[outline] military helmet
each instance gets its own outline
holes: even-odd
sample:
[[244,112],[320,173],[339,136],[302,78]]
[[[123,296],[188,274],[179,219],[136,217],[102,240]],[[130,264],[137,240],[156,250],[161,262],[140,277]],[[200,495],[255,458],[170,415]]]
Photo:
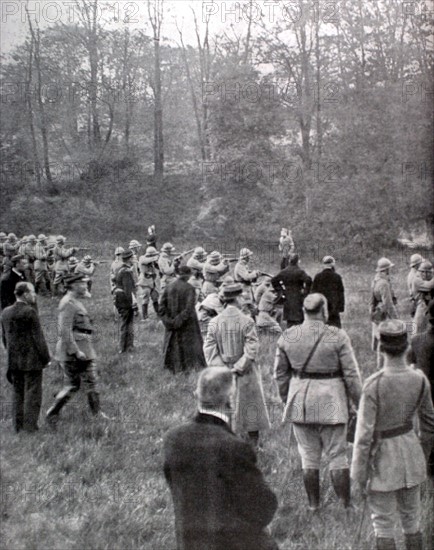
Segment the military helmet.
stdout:
[[20,243],[23,244],[27,243],[29,240],[28,236],[26,235],[24,236],[20,239]]
[[431,262],[427,260],[425,260],[419,265],[418,270],[419,272],[423,272],[428,273],[432,271],[433,270],[433,266]]
[[195,258],[204,258],[207,254],[204,248],[202,247],[197,247],[194,249],[193,256]]
[[136,240],[131,240],[129,244],[129,247],[130,249],[139,248],[143,245]]
[[242,248],[240,251],[239,259],[246,259],[251,257],[252,255],[253,257],[253,252],[247,248]]
[[423,261],[423,257],[419,254],[413,254],[410,258],[410,267],[415,267],[422,263]]
[[212,251],[207,257],[207,260],[210,265],[218,265],[221,261],[221,256],[220,252],[216,251]]
[[161,252],[164,252],[169,254],[174,252],[175,250],[175,248],[172,243],[168,242],[162,245]]
[[32,234],[28,236],[28,242],[36,242],[37,240],[36,236]]
[[88,263],[92,262],[92,257],[89,255],[85,255],[83,258],[83,262]]
[[3,239],[7,238],[7,236],[5,232],[0,232],[0,238],[4,238]]
[[10,240],[13,241],[13,242],[17,240],[17,238],[15,234],[13,233],[9,233],[7,237],[9,241]]
[[41,233],[42,234],[39,234],[37,239],[39,240],[37,241],[43,241],[47,239],[46,235]]
[[383,257],[378,260],[377,265],[376,272],[380,272],[385,271],[390,268],[394,266],[394,264],[387,258]]
[[117,247],[115,250],[114,254],[117,256],[121,255],[125,250],[123,247]]
[[60,235],[56,237],[56,242],[59,244],[64,244],[66,240],[66,238],[64,236]]
[[72,256],[68,259],[68,263],[71,265],[78,265],[78,263],[79,263],[77,258],[73,256]]
[[152,257],[158,257],[159,255],[159,254],[156,248],[152,246],[148,246],[146,250],[145,255],[147,258]]

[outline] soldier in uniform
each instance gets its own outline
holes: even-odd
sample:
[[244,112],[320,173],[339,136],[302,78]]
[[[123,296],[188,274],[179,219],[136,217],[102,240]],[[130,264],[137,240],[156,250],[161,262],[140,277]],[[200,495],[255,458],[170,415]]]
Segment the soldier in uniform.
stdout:
[[12,269],[12,257],[18,255],[19,243],[15,234],[13,233],[9,233],[5,242],[3,245],[3,269],[4,275]]
[[161,278],[160,283],[161,293],[165,288],[165,287],[176,280],[177,269],[179,266],[180,260],[174,260],[175,251],[175,247],[170,242],[166,242],[161,249],[158,261],[158,266],[160,273]]
[[35,280],[35,288],[36,292],[43,295],[47,295],[49,290],[50,282],[47,267],[47,238],[44,234],[40,234],[38,237],[34,252],[35,256],[34,268]]
[[119,315],[120,325],[120,335],[119,352],[120,354],[133,351],[134,347],[134,298],[136,291],[136,284],[134,278],[132,269],[133,265],[132,263],[133,253],[130,249],[122,253],[122,265],[118,270],[115,278],[114,303]]
[[247,435],[254,448],[258,448],[259,440],[259,432],[270,427],[269,418],[264,395],[260,368],[256,361],[258,350],[258,338],[254,321],[248,316],[241,312],[239,298],[243,291],[242,284],[233,282],[225,284],[222,290],[223,299],[225,303],[225,310],[210,321],[204,347],[205,359],[209,367],[218,367],[227,366],[234,374],[236,381],[235,431],[241,435]]
[[416,327],[416,335],[426,331],[428,325],[427,312],[429,302],[434,296],[434,290],[433,267],[430,261],[424,260],[419,266],[417,276],[414,278],[412,287],[416,308],[414,319]]
[[205,250],[201,247],[197,247],[194,251],[192,256],[188,260],[186,265],[192,270],[192,274],[189,280],[189,284],[195,288],[196,294],[196,303],[201,302],[203,299],[202,289],[203,283],[203,269],[206,259],[207,254]]
[[[398,511],[405,538],[406,548],[410,550],[422,550],[423,544],[420,523],[421,518],[420,487],[426,478],[426,463],[424,455],[428,456],[434,436],[434,410],[427,378],[421,371],[409,367],[406,361],[408,342],[406,323],[398,320],[388,320],[381,323],[378,328],[380,352],[384,355],[384,368],[369,377],[364,385],[357,422],[351,471],[352,478],[367,495],[376,537],[377,550],[392,550],[396,549],[394,537],[396,516]],[[416,413],[419,418],[420,439],[415,433],[413,422]]]
[[221,277],[229,271],[229,264],[227,261],[223,260],[221,254],[217,251],[212,251],[207,257],[205,262],[203,265],[203,275],[204,281],[202,287],[202,294],[204,298],[213,293],[218,293]]
[[92,287],[92,277],[95,271],[96,265],[91,256],[89,255],[85,255],[82,260],[78,262],[78,264],[75,269],[75,273],[80,273],[84,275],[88,278],[88,290],[90,294]]
[[150,246],[146,249],[146,253],[140,257],[139,262],[140,274],[138,283],[139,289],[139,297],[141,301],[142,315],[142,319],[145,320],[148,318],[148,312],[149,302],[152,301],[153,307],[156,314],[158,317],[159,309],[158,301],[159,297],[158,286],[157,278],[158,280],[159,271],[158,264],[159,254],[155,247]]
[[84,385],[92,415],[100,415],[100,399],[98,385],[98,374],[95,362],[96,354],[93,345],[93,325],[88,313],[81,300],[90,296],[87,289],[87,277],[82,274],[65,275],[64,282],[67,292],[59,304],[59,339],[56,346],[55,359],[62,364],[67,383],[56,396],[53,405],[47,410],[46,419],[49,424],[55,425],[60,411],[79,389],[82,381]]
[[252,283],[257,281],[259,276],[259,272],[255,270],[251,270],[249,264],[250,260],[253,256],[253,252],[247,248],[240,249],[239,259],[234,268],[234,281],[242,284],[243,290],[243,299],[254,304],[254,298],[252,290]]
[[18,241],[18,254],[25,256],[25,248],[28,242],[28,237],[29,236],[25,235]]
[[[390,276],[390,270],[394,265],[391,261],[384,257],[379,259],[377,263],[376,274],[371,286],[372,291],[370,305],[372,325],[372,347],[373,351],[377,351],[378,345],[378,329],[379,323],[385,320],[397,318],[397,312],[395,307],[396,301],[391,285]],[[378,360],[381,361],[381,356]]]
[[281,334],[282,330],[280,325],[276,318],[278,314],[276,305],[277,295],[271,284],[271,279],[267,278],[266,283],[261,284],[261,288],[264,285],[265,290],[257,293],[256,295],[256,299],[258,306],[258,314],[256,320],[257,329],[264,329],[277,334]]
[[319,293],[325,296],[327,300],[328,310],[328,320],[327,324],[341,328],[341,324],[340,313],[343,313],[345,308],[345,296],[342,278],[335,270],[336,260],[331,256],[325,256],[322,261],[325,269],[319,273],[314,278],[311,290],[314,293]]
[[420,265],[424,260],[420,254],[413,254],[410,258],[410,271],[407,277],[407,286],[410,298],[411,304],[411,316],[414,317],[416,310],[416,302],[415,297],[413,294],[413,284],[414,280],[418,275],[418,269]]
[[6,241],[7,237],[6,233],[2,232],[0,232],[0,276],[1,276],[3,272],[4,254],[4,248],[3,248]]
[[74,274],[79,263],[78,259],[74,256],[69,257],[67,262],[68,268],[68,274]]
[[129,244],[129,249],[133,252],[132,263],[132,270],[134,278],[136,285],[137,285],[140,272],[139,267],[139,259],[141,247],[143,245],[136,240],[131,240]]
[[280,269],[285,269],[289,264],[289,259],[291,255],[295,252],[295,247],[294,242],[292,238],[291,232],[286,228],[282,228],[280,237],[279,242],[279,251],[281,256],[281,260]]
[[55,262],[54,267],[54,278],[52,288],[53,296],[59,295],[61,286],[63,282],[63,278],[70,272],[68,264],[68,259],[76,253],[79,249],[72,247],[68,248],[64,245],[66,240],[64,236],[60,235],[56,238],[56,245],[53,252]]
[[217,293],[210,294],[200,302],[196,304],[196,310],[200,328],[201,333],[203,341],[205,341],[210,321],[220,313],[222,312],[224,307],[222,301]]
[[27,280],[33,284],[35,284],[35,272],[34,265],[36,258],[36,254],[37,240],[36,236],[32,234],[27,237],[27,243],[23,247],[23,252],[22,252],[25,257],[27,261],[27,271],[26,276]]
[[115,280],[117,272],[122,265],[123,264],[122,259],[122,255],[125,251],[123,247],[117,247],[115,250],[114,254],[115,258],[110,267],[110,288],[112,293],[115,288]]
[[331,478],[335,492],[347,509],[350,505],[350,477],[347,453],[347,426],[349,418],[349,401],[357,407],[361,392],[361,378],[358,366],[349,337],[343,329],[327,326],[327,301],[322,294],[311,294],[305,298],[303,305],[305,317],[302,326],[293,326],[285,331],[278,341],[275,364],[275,377],[281,398],[285,406],[283,420],[293,423],[294,432],[302,462],[303,478],[310,510],[315,511],[320,507],[320,465],[322,452],[328,455]]

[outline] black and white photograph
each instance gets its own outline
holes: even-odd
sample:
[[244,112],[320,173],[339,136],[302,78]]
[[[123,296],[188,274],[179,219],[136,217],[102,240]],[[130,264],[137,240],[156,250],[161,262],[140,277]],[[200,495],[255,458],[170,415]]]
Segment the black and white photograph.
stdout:
[[0,2],[0,548],[7,550],[432,550],[434,543],[434,0],[4,0]]

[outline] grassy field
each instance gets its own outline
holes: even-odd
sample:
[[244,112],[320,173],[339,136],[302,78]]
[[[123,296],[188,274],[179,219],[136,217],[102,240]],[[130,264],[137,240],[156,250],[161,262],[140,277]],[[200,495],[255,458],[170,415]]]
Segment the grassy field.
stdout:
[[[108,266],[97,267],[92,299],[86,303],[97,327],[96,347],[101,378],[102,408],[111,420],[93,420],[89,414],[84,394],[80,392],[64,409],[56,433],[51,432],[42,421],[39,434],[14,434],[11,424],[10,388],[5,378],[5,352],[1,351],[1,513],[1,549],[129,549],[170,550],[175,548],[173,508],[169,492],[162,474],[162,437],[167,429],[184,421],[194,413],[196,373],[174,376],[161,368],[163,330],[154,317],[145,324],[135,323],[136,352],[127,357],[117,355],[117,334],[108,287]],[[261,335],[260,363],[273,427],[264,437],[258,460],[268,482],[278,496],[279,506],[270,530],[283,550],[373,548],[374,542],[370,520],[366,516],[358,545],[355,540],[361,517],[360,509],[347,517],[334,496],[325,463],[322,473],[322,511],[315,517],[309,516],[301,478],[301,467],[294,441],[290,440],[288,426],[282,426],[280,421],[282,410],[272,378],[275,341]],[[339,265],[347,290],[347,306],[343,322],[351,337],[364,379],[375,370],[375,356],[370,350],[370,323],[367,315],[370,284],[375,262],[363,268]],[[57,301],[39,297],[39,309],[50,347],[54,351],[56,337]],[[401,317],[409,319],[405,285],[407,270],[406,257],[395,257],[395,286],[400,302]],[[43,409],[44,413],[62,384],[62,373],[56,365],[45,371]],[[431,483],[424,491],[424,532],[427,548],[432,547],[433,503],[433,488]],[[305,269],[313,276],[320,265],[306,262]],[[278,267],[263,264],[262,268],[275,273]],[[355,502],[360,506],[361,502],[356,494]]]

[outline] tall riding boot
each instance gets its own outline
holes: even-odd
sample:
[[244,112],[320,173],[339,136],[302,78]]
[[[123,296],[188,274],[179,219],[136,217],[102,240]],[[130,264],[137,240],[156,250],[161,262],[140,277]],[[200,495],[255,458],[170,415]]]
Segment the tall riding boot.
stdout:
[[332,470],[330,471],[331,476],[332,484],[336,494],[343,503],[345,508],[349,507],[351,503],[351,494],[350,477],[349,468],[344,468],[346,469]]
[[249,431],[248,433],[249,441],[255,451],[258,449],[259,443],[259,431]]
[[46,414],[46,418],[48,421],[56,419],[60,411],[72,397],[72,394],[68,393],[55,398],[55,401],[52,406],[48,409]]
[[153,303],[153,307],[155,312],[158,317],[159,315],[159,305],[158,301],[154,301]]
[[87,394],[87,395],[89,406],[93,415],[97,415],[100,411],[100,401],[99,394],[93,391],[92,391]]
[[143,320],[146,320],[148,317],[148,305],[149,304],[146,303],[142,304],[142,316]]
[[395,540],[392,538],[390,538],[376,537],[376,549],[379,550],[396,550]]
[[423,550],[423,539],[422,532],[416,532],[418,533],[410,534],[405,534],[405,544],[406,550]]
[[309,505],[309,509],[313,511],[317,510],[319,508],[320,500],[320,477],[318,469],[303,469],[303,480],[308,499]]

